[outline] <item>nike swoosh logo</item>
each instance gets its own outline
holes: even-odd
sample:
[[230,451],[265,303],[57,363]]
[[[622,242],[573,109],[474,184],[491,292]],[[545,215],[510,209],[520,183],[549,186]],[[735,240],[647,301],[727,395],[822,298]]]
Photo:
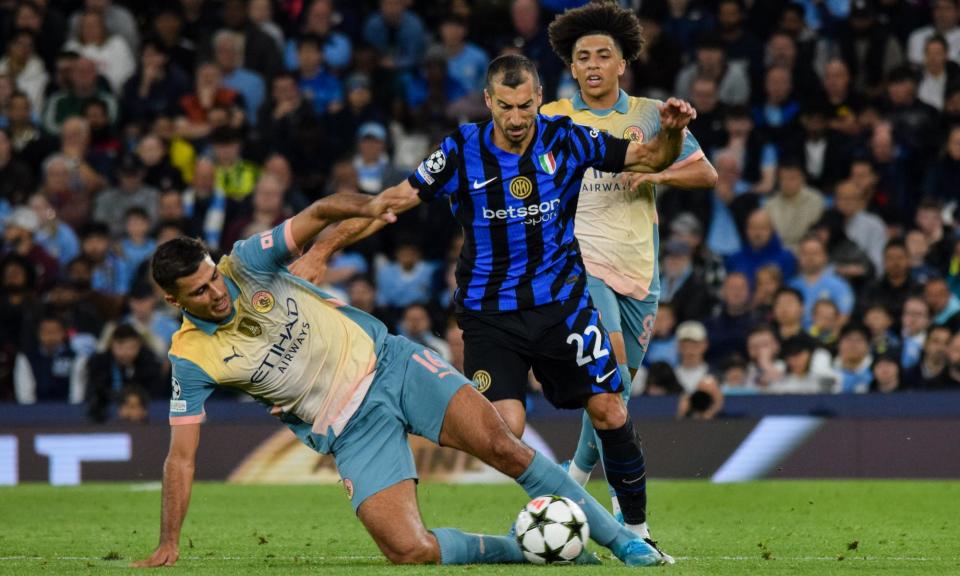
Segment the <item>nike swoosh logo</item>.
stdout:
[[499,177],[494,177],[492,178],[482,182],[478,182],[477,180],[474,180],[473,185],[473,189],[477,190],[478,189],[483,188],[483,187],[497,179]]
[[598,384],[602,382],[612,375],[618,369],[614,369],[604,375],[596,377],[596,383],[599,383]]
[[631,485],[636,483],[643,479],[645,476],[645,472],[644,474],[632,480],[630,480],[624,479],[623,482],[624,484]]

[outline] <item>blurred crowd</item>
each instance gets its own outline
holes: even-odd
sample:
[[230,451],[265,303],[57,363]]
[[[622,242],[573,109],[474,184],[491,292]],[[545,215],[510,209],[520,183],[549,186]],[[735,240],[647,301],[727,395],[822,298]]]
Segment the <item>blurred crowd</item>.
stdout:
[[[67,402],[86,405],[92,420],[143,420],[148,401],[170,397],[167,350],[180,319],[149,279],[149,258],[156,245],[181,234],[202,238],[214,254],[226,253],[237,239],[271,228],[319,197],[340,191],[375,193],[400,181],[458,123],[487,119],[482,93],[487,62],[501,53],[522,53],[537,62],[546,101],[574,95],[577,87],[550,48],[546,28],[555,13],[584,2],[556,0],[352,0],[174,0],[152,4],[113,0],[0,0],[0,402]],[[700,112],[691,129],[720,175],[715,190],[659,190],[662,302],[634,393],[679,395],[682,415],[711,416],[721,412],[723,395],[880,392],[960,388],[960,11],[954,0],[646,0],[630,2],[644,24],[645,50],[628,68],[621,85],[633,96],[688,98]],[[462,338],[449,313],[461,236],[447,206],[437,202],[403,215],[399,223],[335,256],[326,271],[326,288],[462,367]]]

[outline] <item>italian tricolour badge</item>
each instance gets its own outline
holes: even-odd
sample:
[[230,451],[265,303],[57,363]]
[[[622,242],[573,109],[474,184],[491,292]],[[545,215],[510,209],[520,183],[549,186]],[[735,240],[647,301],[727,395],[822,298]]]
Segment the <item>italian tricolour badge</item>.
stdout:
[[539,156],[538,161],[541,168],[546,173],[551,175],[555,173],[556,169],[556,161],[551,151],[547,153]]

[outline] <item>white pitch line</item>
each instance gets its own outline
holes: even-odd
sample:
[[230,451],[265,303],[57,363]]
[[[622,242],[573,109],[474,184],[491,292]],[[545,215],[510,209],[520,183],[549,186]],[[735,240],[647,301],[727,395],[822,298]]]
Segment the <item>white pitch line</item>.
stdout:
[[[243,556],[199,556],[179,557],[180,561],[232,560],[244,561],[249,560],[277,560],[298,559],[304,561],[353,560],[369,560],[386,559],[382,556],[359,556],[355,555],[341,556],[294,556],[289,557]],[[0,556],[0,561],[34,560],[39,561],[43,560],[70,561],[82,561],[105,560],[100,556],[93,557],[71,556],[44,557],[40,556]],[[120,562],[133,559],[124,558],[110,561],[114,562]]]

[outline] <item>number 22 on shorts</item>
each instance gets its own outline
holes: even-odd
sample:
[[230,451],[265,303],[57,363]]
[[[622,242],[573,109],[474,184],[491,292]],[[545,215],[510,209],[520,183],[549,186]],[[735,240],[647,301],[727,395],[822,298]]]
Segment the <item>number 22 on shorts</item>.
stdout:
[[[602,357],[609,355],[609,351],[602,346],[602,334],[599,328],[595,325],[588,325],[585,329],[583,335],[576,333],[572,333],[568,335],[566,342],[577,346],[577,356],[576,361],[578,366],[582,366]],[[585,349],[585,335],[587,341],[592,333],[594,340],[592,354],[584,355]]]

